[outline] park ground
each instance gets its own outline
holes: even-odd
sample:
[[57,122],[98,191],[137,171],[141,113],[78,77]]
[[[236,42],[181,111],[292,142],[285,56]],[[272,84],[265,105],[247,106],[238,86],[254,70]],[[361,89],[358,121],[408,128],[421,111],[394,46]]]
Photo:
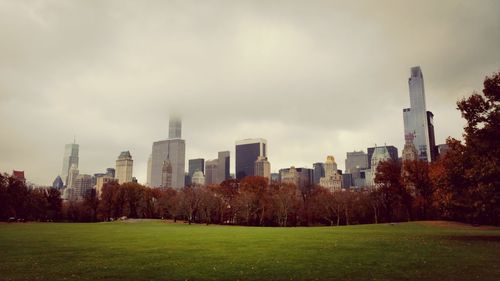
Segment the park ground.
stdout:
[[0,223],[0,280],[215,280],[448,280],[500,280],[500,228],[488,227],[476,227],[450,222],[427,222],[331,227],[303,227],[283,228],[176,224],[158,220],[132,221],[97,223]]

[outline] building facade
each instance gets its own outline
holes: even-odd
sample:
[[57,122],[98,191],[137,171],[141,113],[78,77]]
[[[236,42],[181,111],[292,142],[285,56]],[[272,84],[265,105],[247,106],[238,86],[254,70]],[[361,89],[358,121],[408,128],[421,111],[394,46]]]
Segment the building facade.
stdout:
[[218,184],[217,176],[218,170],[218,159],[213,159],[215,160],[207,160],[205,164],[205,184],[207,185]]
[[331,191],[336,191],[341,189],[342,185],[342,177],[338,172],[337,168],[337,164],[333,156],[327,156],[327,158],[324,165],[325,169],[325,176],[321,178],[320,177],[320,181],[319,185],[330,190]]
[[185,141],[181,137],[181,122],[180,118],[170,116],[169,125],[169,139],[160,141],[154,142],[152,148],[152,156],[150,177],[151,179],[151,187],[162,187],[162,174],[164,161],[169,160],[172,167],[172,182],[171,187],[179,189],[185,186]]
[[108,183],[114,182],[116,181],[114,178],[109,175],[105,175],[107,174],[96,177],[96,194],[100,199],[104,185]]
[[292,167],[279,170],[280,180],[281,183],[287,183],[296,185],[301,191],[306,191],[312,188],[313,184],[314,176],[314,170],[307,168],[295,168],[293,165]]
[[409,86],[410,104],[410,108],[403,109],[403,113],[405,136],[411,134],[414,136],[414,144],[418,152],[419,159],[430,162],[436,158],[436,152],[434,134],[433,116],[432,112],[426,110],[426,106],[424,84],[423,74],[419,66],[415,67],[412,67],[410,77],[408,81]]
[[91,193],[93,188],[92,181],[92,177],[91,175],[83,174],[79,174],[76,178],[74,183],[74,187],[73,187],[76,194],[77,200],[82,200]]
[[270,183],[271,177],[271,168],[270,163],[267,159],[267,157],[265,157],[259,156],[255,162],[255,168],[254,166],[255,175],[258,176],[262,177],[267,178]]
[[347,152],[346,156],[345,165],[345,172],[347,173],[351,173],[354,171],[358,171],[361,169],[365,169],[369,167],[368,160],[368,154],[363,151],[354,151],[352,152]]
[[66,144],[63,158],[63,162],[61,174],[61,178],[66,186],[68,186],[68,181],[69,171],[72,165],[76,165],[77,169],[78,168],[79,160],[79,144],[73,143],[71,144]]
[[218,183],[220,183],[226,180],[230,179],[230,152],[228,151],[220,151],[222,152],[218,152],[218,166],[217,179]]
[[116,161],[116,178],[119,184],[128,183],[128,182],[132,182],[133,172],[133,160],[131,155],[129,151],[123,151],[121,153]]
[[316,162],[318,163],[313,163],[314,177],[313,182],[315,185],[319,185],[320,181],[321,178],[325,176],[325,170],[324,163],[320,162]]
[[240,180],[247,176],[255,176],[255,162],[259,156],[263,157],[267,157],[267,140],[259,138],[257,139],[248,139],[237,141],[235,149],[236,153],[235,158],[236,165],[235,169],[236,173],[236,179]]
[[79,172],[78,168],[76,164],[72,164],[69,171],[68,178],[66,186],[68,188],[73,188],[75,184],[76,179],[79,173]]

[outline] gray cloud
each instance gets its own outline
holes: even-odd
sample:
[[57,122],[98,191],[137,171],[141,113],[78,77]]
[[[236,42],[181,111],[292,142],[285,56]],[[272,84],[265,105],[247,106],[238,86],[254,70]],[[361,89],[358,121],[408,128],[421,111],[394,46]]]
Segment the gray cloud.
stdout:
[[402,109],[409,104],[407,80],[410,66],[421,65],[425,79],[428,110],[434,111],[437,140],[442,143],[447,136],[460,137],[463,124],[455,105],[457,99],[481,88],[484,76],[500,69],[498,1],[375,1],[202,1],[0,1],[0,62],[0,131],[0,170],[25,169],[29,180],[47,185],[60,172],[64,144],[72,141],[75,134],[80,145],[80,171],[93,174],[113,165],[121,150],[130,150],[134,159],[134,175],[145,182],[146,162],[153,142],[167,137],[168,114],[175,110],[184,116],[183,133],[187,143],[187,157],[215,158],[219,150],[234,150],[234,140],[258,136],[268,139],[272,170],[293,165],[307,167],[333,153],[342,168],[346,151],[384,143],[403,147]]

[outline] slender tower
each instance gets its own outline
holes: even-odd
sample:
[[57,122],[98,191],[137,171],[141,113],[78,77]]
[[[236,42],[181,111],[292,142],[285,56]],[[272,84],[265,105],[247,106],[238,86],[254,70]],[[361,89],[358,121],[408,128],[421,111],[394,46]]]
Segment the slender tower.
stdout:
[[408,81],[409,86],[410,104],[410,108],[403,109],[405,136],[413,135],[414,144],[418,152],[418,158],[421,160],[430,162],[435,159],[435,146],[433,120],[433,116],[432,112],[426,110],[424,83],[422,72],[419,66],[411,67],[411,75]]

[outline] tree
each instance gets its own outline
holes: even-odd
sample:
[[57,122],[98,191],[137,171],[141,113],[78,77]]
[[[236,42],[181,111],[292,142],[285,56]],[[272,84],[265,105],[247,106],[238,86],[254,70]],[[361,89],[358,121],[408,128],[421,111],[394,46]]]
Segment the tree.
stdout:
[[401,162],[390,159],[391,160],[380,162],[377,168],[375,179],[375,182],[380,192],[376,193],[380,196],[379,199],[387,221],[399,220],[403,219],[410,220],[411,216],[411,197],[406,190],[402,182],[401,173]]
[[99,216],[102,220],[107,221],[113,218],[121,216],[121,214],[118,214],[116,208],[115,203],[115,198],[118,191],[120,187],[116,180],[111,182],[105,183],[102,189],[101,198],[98,208],[98,212]]
[[292,184],[287,184],[285,183],[278,187],[273,194],[273,199],[276,210],[275,214],[278,220],[278,226],[288,226],[289,222],[289,218],[293,216],[294,211],[296,211],[300,203],[300,199],[299,192],[296,186]]
[[428,219],[430,210],[432,205],[434,190],[429,174],[429,165],[427,161],[417,160],[406,160],[404,163],[403,180],[407,193],[405,196],[412,194],[415,198],[414,199],[408,198],[409,202],[405,203],[410,205],[412,200],[417,211],[417,218],[422,219]]
[[474,92],[470,97],[460,100],[457,105],[467,123],[464,129],[464,135],[465,145],[463,153],[462,163],[465,167],[464,176],[469,185],[467,189],[462,191],[465,200],[466,208],[470,210],[466,217],[466,220],[477,223],[500,224],[500,161],[500,73],[495,73],[490,77],[486,77],[484,84],[483,95]]
[[47,216],[49,220],[58,220],[61,218],[62,212],[62,202],[61,195],[60,191],[54,188],[50,188],[47,192],[46,196],[47,198]]
[[185,187],[181,190],[179,204],[180,202],[180,209],[182,213],[187,219],[189,224],[195,221],[195,216],[199,210],[201,198],[200,191],[199,187]]

